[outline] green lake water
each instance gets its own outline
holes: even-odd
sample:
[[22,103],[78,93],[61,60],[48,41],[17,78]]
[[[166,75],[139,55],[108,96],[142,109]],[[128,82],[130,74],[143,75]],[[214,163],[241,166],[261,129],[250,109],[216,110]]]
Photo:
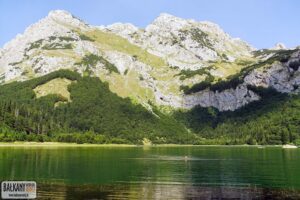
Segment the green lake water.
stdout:
[[38,190],[38,199],[300,199],[300,149],[283,149],[279,147],[268,147],[264,148],[250,147],[198,146],[180,147],[90,147],[53,147],[0,147],[0,180],[32,180],[37,182]]

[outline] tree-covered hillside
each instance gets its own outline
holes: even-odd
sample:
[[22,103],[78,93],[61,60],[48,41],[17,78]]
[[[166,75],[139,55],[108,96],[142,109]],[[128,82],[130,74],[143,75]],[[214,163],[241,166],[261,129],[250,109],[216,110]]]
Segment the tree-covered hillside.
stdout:
[[253,102],[246,106],[234,111],[220,112],[214,108],[205,108],[197,107],[189,111],[175,112],[175,118],[182,122],[196,133],[200,134],[201,136],[211,140],[202,141],[202,143],[227,144],[279,144],[296,143],[300,144],[298,138],[300,138],[300,95],[290,95],[279,93],[271,89],[255,88],[250,88],[262,97],[260,101]]
[[[176,110],[171,114],[165,114],[153,107],[151,111],[140,105],[134,103],[128,98],[122,98],[111,92],[107,83],[102,82],[99,78],[86,76],[82,77],[77,73],[65,70],[61,70],[42,77],[23,82],[15,82],[0,86],[0,141],[52,141],[86,143],[126,143],[141,144],[150,140],[153,144],[167,143],[190,144],[272,144],[298,143],[300,134],[300,95],[288,95],[269,90],[258,88],[250,88],[262,97],[260,101],[255,102],[235,111],[220,112],[216,109],[197,107],[191,110]],[[69,94],[50,92],[51,91],[64,91],[52,82],[63,79],[68,80],[67,90]],[[44,89],[48,87],[48,91],[40,91]],[[37,90],[41,93],[36,94]]]
[[[78,74],[74,72],[61,70],[42,77],[28,81],[11,83],[0,87],[0,140],[4,141],[23,140],[34,140],[45,141],[49,140],[71,142],[114,143],[141,143],[144,138],[150,139],[153,143],[190,143],[193,139],[193,135],[188,133],[184,126],[178,123],[172,118],[163,114],[157,110],[149,111],[142,106],[133,104],[128,98],[122,98],[111,92],[110,91],[107,83],[101,82],[99,78],[87,77],[82,77]],[[61,95],[55,94],[51,94],[37,98],[34,89],[39,86],[57,78],[64,78],[74,81],[68,87],[70,94],[71,101],[69,103],[66,98]]]

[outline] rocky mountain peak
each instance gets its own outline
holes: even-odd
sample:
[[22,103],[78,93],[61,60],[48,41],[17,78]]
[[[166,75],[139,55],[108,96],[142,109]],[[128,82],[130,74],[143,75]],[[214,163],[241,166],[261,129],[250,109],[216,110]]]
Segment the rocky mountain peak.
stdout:
[[[19,76],[19,75],[24,69],[28,64],[24,64],[27,62],[30,62],[29,67],[35,59],[40,59],[45,57],[41,52],[41,48],[47,48],[43,45],[58,45],[59,42],[53,39],[61,37],[64,38],[73,38],[77,35],[73,31],[73,29],[82,30],[82,31],[89,30],[90,26],[89,26],[82,21],[66,11],[60,10],[50,11],[46,17],[31,25],[21,34],[19,34],[12,40],[5,44],[1,51],[0,64],[1,67],[0,72],[6,72],[5,76],[7,80],[12,79]],[[36,54],[36,57],[30,57],[31,54]],[[44,44],[46,40],[49,44]],[[13,63],[19,63],[19,66],[16,64]],[[59,45],[65,45],[64,43]]]
[[101,29],[106,29],[114,33],[116,33],[122,35],[124,37],[125,37],[138,31],[139,29],[137,27],[130,23],[115,23],[106,27],[98,27]]
[[67,11],[63,10],[53,10],[48,13],[48,17],[55,18],[75,18],[72,14]]
[[167,13],[162,13],[151,23],[153,24],[164,23],[162,24],[173,22],[183,22],[187,21],[183,19],[172,15]]
[[71,27],[78,28],[82,30],[86,30],[90,27],[81,20],[75,17],[67,11],[61,10],[54,10],[49,12],[49,13],[46,17],[31,25],[27,28],[23,34],[18,34],[15,39],[5,44],[3,48],[7,50],[12,48],[19,47],[21,42],[23,47],[29,43],[30,43],[40,39],[49,37],[55,35],[63,36],[70,32]]
[[287,49],[285,45],[286,44],[281,43],[277,43],[273,48],[270,49],[275,50],[282,50]]
[[183,19],[166,13],[162,13],[150,24],[144,29],[148,32],[157,32],[157,30],[161,30],[160,31],[163,35],[165,30],[165,32],[174,32],[179,30],[183,28],[188,25],[188,21]]
[[146,30],[151,28],[154,26],[158,27],[160,29],[168,29],[173,31],[177,31],[181,29],[185,29],[198,28],[202,31],[214,33],[218,33],[225,34],[225,33],[219,25],[215,23],[208,21],[201,21],[199,22],[193,19],[185,19],[178,17],[172,15],[167,13],[161,13],[151,24],[146,27]]
[[48,17],[58,18],[62,17],[60,18],[75,18],[72,14],[65,10],[52,10],[48,13]]
[[46,19],[50,19],[57,22],[69,25],[76,27],[82,27],[88,25],[80,19],[72,15],[72,14],[67,11],[63,10],[53,10],[52,12],[51,10],[46,18]]

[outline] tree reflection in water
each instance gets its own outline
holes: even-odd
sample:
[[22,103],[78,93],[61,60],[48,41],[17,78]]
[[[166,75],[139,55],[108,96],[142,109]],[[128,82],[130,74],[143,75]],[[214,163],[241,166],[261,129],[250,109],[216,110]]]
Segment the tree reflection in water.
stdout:
[[183,185],[180,184],[176,185],[145,183],[138,184],[131,184],[99,185],[89,185],[71,186],[63,184],[56,185],[54,184],[49,185],[47,184],[38,185],[38,199],[115,199],[181,199],[189,199],[218,200],[222,199],[231,200],[249,200],[272,199],[287,199],[292,200],[300,199],[300,190],[284,189],[259,188],[255,187],[241,187],[227,186],[209,187],[211,186]]

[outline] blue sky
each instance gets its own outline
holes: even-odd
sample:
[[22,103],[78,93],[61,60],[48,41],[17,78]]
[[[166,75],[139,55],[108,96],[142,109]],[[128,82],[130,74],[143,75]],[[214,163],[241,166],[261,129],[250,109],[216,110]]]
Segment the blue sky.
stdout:
[[0,0],[0,47],[13,38],[19,33],[23,33],[26,27],[42,18],[46,16],[50,10],[59,9],[66,10],[90,24],[97,25],[107,25],[116,22],[129,22],[139,27],[144,27],[156,18],[160,13],[165,12],[184,18],[191,18],[200,21],[206,20],[214,22],[218,24],[228,33],[234,37],[239,37],[248,42],[257,48],[265,48],[272,47],[276,42],[284,42],[289,47],[300,46],[300,1],[296,0],[106,0],[108,1],[100,0]]

